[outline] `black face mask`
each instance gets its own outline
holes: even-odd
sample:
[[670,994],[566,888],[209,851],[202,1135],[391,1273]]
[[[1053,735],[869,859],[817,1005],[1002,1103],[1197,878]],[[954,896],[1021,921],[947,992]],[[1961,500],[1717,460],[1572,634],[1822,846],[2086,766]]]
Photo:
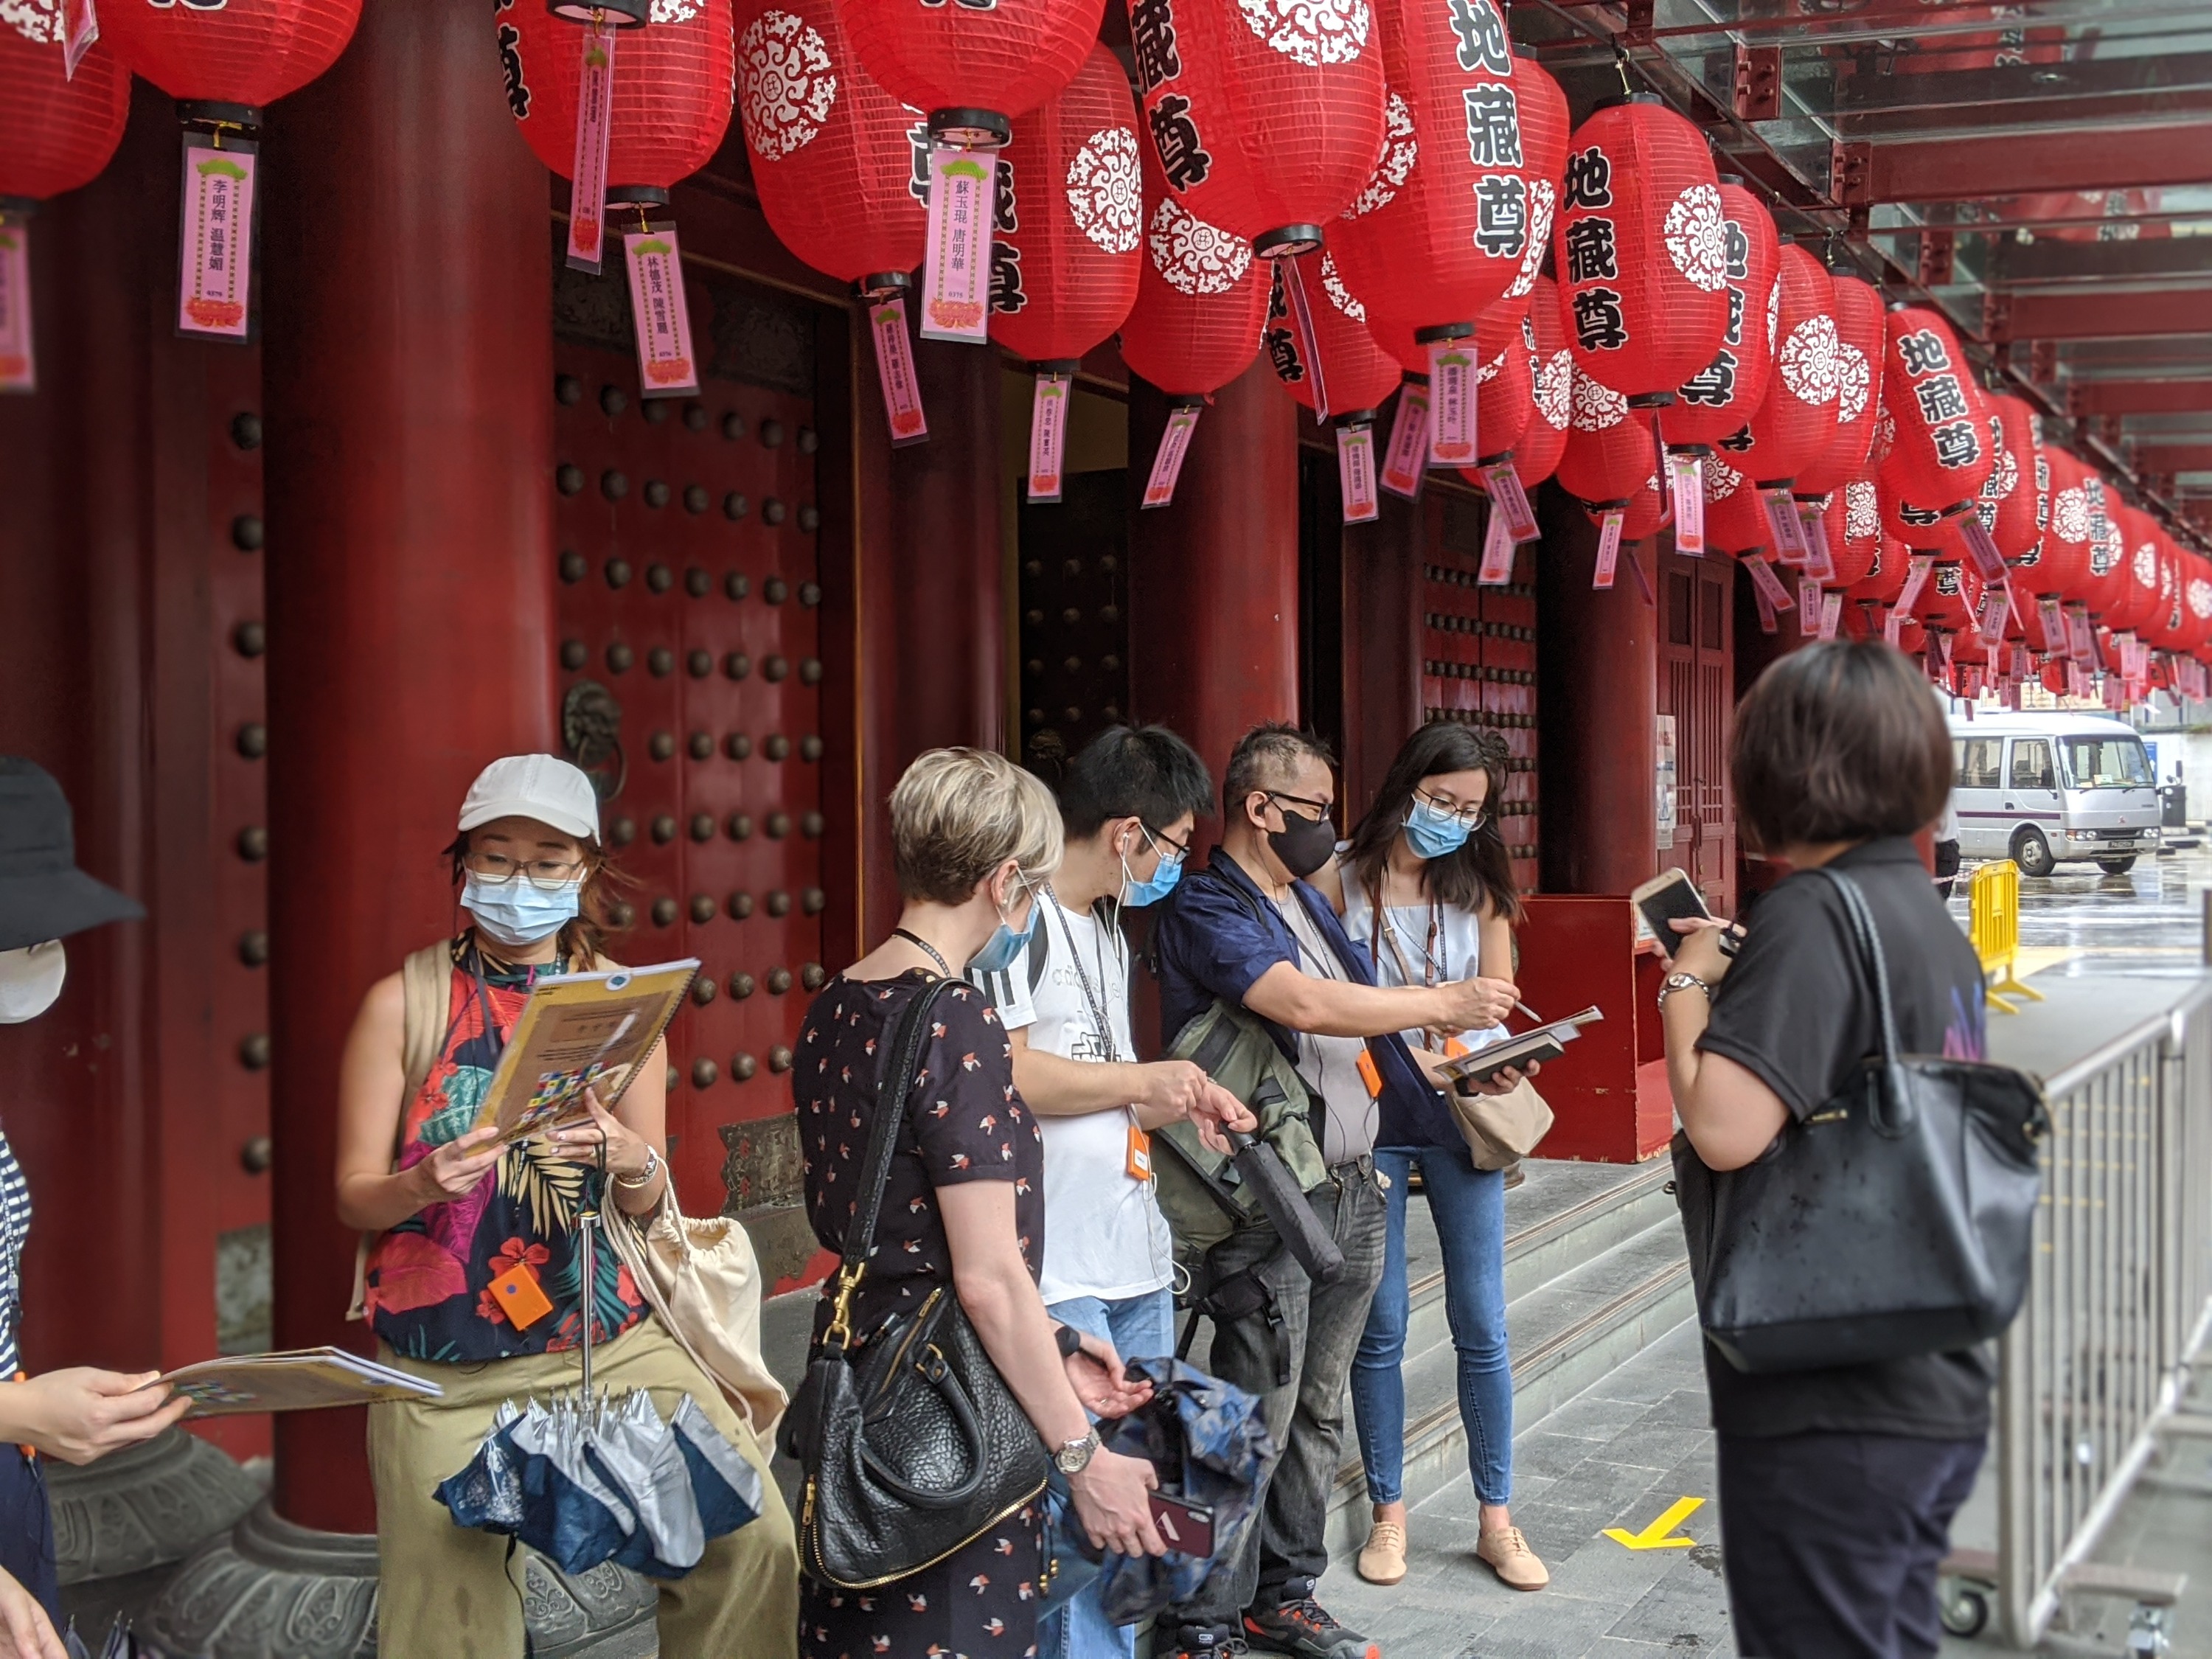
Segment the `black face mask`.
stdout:
[[1282,812],[1284,829],[1268,832],[1268,843],[1275,855],[1294,878],[1303,879],[1324,866],[1334,854],[1336,836],[1334,826],[1326,817],[1312,820],[1285,809]]

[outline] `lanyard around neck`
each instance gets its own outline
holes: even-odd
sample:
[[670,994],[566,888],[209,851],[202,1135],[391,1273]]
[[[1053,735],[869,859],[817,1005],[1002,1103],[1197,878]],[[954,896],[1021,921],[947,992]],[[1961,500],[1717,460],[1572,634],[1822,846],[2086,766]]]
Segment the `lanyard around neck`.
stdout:
[[1093,927],[1099,932],[1098,950],[1099,985],[1096,988],[1081,959],[1079,945],[1073,931],[1071,917],[1048,882],[1042,890],[1060,921],[1061,930],[1066,938],[1069,955],[1096,1031],[1105,1048],[1109,1063],[1119,1061],[1118,1044],[1104,1000],[1103,988],[1105,977],[1103,927],[1094,914]]

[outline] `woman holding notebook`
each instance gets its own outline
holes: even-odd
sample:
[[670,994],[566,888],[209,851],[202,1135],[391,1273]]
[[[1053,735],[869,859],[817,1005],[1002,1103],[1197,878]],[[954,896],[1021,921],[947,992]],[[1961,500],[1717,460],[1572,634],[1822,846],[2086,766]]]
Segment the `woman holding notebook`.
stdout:
[[592,786],[580,769],[548,755],[496,760],[469,789],[449,852],[465,926],[458,936],[419,951],[368,992],[342,1061],[337,1200],[341,1220],[371,1235],[362,1302],[384,1359],[440,1384],[440,1398],[371,1407],[368,1449],[379,1511],[381,1651],[502,1659],[523,1649],[521,1571],[501,1536],[459,1528],[432,1493],[474,1455],[501,1401],[550,1395],[579,1381],[578,1346],[592,1343],[594,1388],[648,1389],[664,1417],[688,1394],[763,1477],[769,1510],[737,1532],[710,1542],[698,1567],[662,1587],[659,1625],[662,1652],[785,1657],[796,1643],[796,1558],[791,1526],[750,1425],[661,1325],[604,1238],[586,1287],[576,1218],[589,1198],[639,1217],[658,1206],[666,1186],[665,1051],[655,1043],[611,1110],[587,1093],[589,1118],[501,1146],[495,1128],[472,1127],[532,986],[542,975],[613,968],[601,955],[610,881]]

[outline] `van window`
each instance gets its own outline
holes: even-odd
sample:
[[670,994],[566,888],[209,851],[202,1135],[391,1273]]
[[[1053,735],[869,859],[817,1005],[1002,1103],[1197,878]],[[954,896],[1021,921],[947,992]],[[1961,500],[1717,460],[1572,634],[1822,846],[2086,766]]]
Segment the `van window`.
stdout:
[[1978,738],[1963,740],[1958,744],[1959,764],[1955,787],[1961,788],[1996,788],[2001,783],[2002,738]]
[[2072,787],[2081,789],[2115,787],[2148,787],[2152,781],[2147,754],[2140,740],[2132,736],[2110,737],[2071,737],[2060,739],[2065,767]]
[[2051,790],[2057,788],[2049,745],[2046,740],[2040,738],[2016,739],[2013,744],[2010,772],[2011,787],[2024,790]]

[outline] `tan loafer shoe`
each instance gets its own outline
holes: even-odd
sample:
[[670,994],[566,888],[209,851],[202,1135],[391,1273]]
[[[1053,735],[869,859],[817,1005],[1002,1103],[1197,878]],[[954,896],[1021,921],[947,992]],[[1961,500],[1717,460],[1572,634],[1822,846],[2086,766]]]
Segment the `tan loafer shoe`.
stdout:
[[1528,1547],[1520,1529],[1510,1526],[1482,1532],[1476,1550],[1477,1558],[1490,1566],[1503,1584],[1517,1590],[1534,1591],[1546,1587],[1549,1582],[1548,1571]]
[[1357,1559],[1357,1571],[1363,1579],[1376,1585],[1389,1586],[1401,1583],[1407,1575],[1406,1533],[1401,1526],[1391,1522],[1379,1522],[1373,1523],[1370,1535]]

